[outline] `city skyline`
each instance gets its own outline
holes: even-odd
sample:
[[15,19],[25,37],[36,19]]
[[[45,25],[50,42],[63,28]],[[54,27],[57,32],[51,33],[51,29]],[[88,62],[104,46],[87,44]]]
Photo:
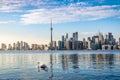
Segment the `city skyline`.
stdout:
[[52,30],[53,30],[52,26],[52,22],[51,20],[50,34],[51,32],[50,36],[51,34],[50,43],[48,44],[38,44],[34,43],[30,44],[27,42],[22,41],[18,41],[13,43],[11,43],[7,45],[5,44],[7,43],[1,43],[0,46],[0,50],[119,50],[120,48],[120,36],[118,41],[115,39],[113,34],[109,32],[109,33],[104,36],[101,32],[99,32],[95,35],[92,35],[92,37],[88,37],[87,39],[83,38],[83,40],[79,40],[78,38],[79,38],[78,34],[79,34],[78,32],[74,32],[73,31],[72,36],[68,36],[70,35],[67,33],[63,35],[61,35],[61,39],[60,39],[57,41],[54,40],[53,42],[52,37]]
[[10,0],[1,0],[0,5],[0,42],[3,43],[7,43],[7,44],[16,42],[17,41],[23,41],[27,42],[31,44],[33,43],[42,44],[49,44],[50,40],[50,21],[52,17],[53,26],[52,26],[54,30],[53,31],[53,41],[57,41],[61,38],[60,36],[65,34],[66,33],[71,34],[74,32],[78,32],[79,34],[79,40],[83,40],[83,38],[86,38],[90,36],[90,37],[97,34],[99,31],[103,33],[103,34],[107,34],[108,32],[112,32],[115,37],[117,41],[120,36],[120,31],[119,33],[120,27],[119,28],[120,22],[120,1],[118,0],[110,0],[112,1],[106,0],[95,0],[91,1],[87,0],[63,0],[59,1],[53,0],[51,1],[47,0],[41,1],[43,0],[35,0],[37,1],[31,0],[14,0],[16,1]]

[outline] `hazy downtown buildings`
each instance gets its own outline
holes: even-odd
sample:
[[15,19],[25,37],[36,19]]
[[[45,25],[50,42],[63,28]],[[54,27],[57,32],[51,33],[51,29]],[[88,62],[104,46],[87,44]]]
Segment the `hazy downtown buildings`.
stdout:
[[[68,33],[65,33],[67,34],[61,36],[61,38],[58,42],[58,46],[57,43],[57,42],[52,40],[52,36],[51,38],[52,44],[51,46],[51,42],[50,41],[50,45],[36,44],[31,44],[31,47],[27,42],[21,41],[14,42],[13,44],[8,44],[8,47],[5,43],[1,43],[0,48],[0,50],[52,50],[50,49],[54,50],[58,50],[56,49],[61,50],[87,50],[85,49],[90,50],[113,50],[120,49],[120,37],[118,41],[116,41],[116,40],[112,34],[113,33],[109,33],[103,37],[102,33],[98,32],[99,33],[91,37],[88,37],[86,41],[84,37],[82,41],[78,40],[78,32],[74,32],[72,35],[72,37],[68,37]],[[50,47],[52,46],[52,48]],[[52,33],[52,30],[51,31]]]
[[1,42],[0,49],[1,50],[6,50],[7,48],[6,44],[2,43]]
[[8,44],[8,50],[12,50],[13,48],[11,44]]

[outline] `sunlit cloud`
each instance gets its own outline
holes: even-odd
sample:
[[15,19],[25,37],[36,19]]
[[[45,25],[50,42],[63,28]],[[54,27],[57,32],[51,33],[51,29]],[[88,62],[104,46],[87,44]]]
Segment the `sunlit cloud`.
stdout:
[[83,32],[80,34],[85,35],[96,34],[93,32]]
[[70,6],[65,6],[57,8],[49,9],[45,8],[39,9],[29,10],[27,14],[23,14],[21,17],[21,22],[25,24],[45,24],[49,23],[49,22],[51,18],[53,19],[53,23],[69,22],[79,21],[90,20],[95,20],[111,17],[115,17],[120,16],[120,10],[116,9],[116,8],[120,7],[120,5],[114,5],[108,6],[110,5],[96,6],[87,6],[89,7],[84,6],[80,7],[73,5],[68,5]]
[[1,4],[0,7],[0,11],[3,12],[21,12],[21,9],[20,8],[24,6],[25,6],[25,0],[13,0],[15,1],[11,0],[2,0],[0,3]]
[[13,20],[9,21],[0,21],[0,24],[6,24],[11,23],[15,23],[17,21],[11,21]]
[[[99,5],[93,6],[88,2],[82,2],[78,0],[76,3],[74,0],[68,0],[58,1],[52,0],[54,1],[44,0],[46,1],[40,0],[2,0],[0,3],[0,11],[3,12],[21,12],[19,21],[24,24],[47,24],[49,23],[51,18],[53,19],[53,23],[60,23],[69,22],[82,21],[93,20],[97,20],[112,17],[120,17],[120,8],[119,10],[120,5]],[[104,0],[95,0],[98,2],[104,2]]]

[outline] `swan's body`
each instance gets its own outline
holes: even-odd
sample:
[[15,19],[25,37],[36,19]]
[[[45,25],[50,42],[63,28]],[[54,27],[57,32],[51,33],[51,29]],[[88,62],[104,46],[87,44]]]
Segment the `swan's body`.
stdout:
[[48,68],[45,64],[40,65],[40,62],[38,62],[38,68],[42,68],[40,69],[45,70],[46,70],[47,72]]
[[73,68],[75,69],[80,67],[78,65],[74,65]]
[[44,64],[43,64],[39,67],[43,69],[47,68],[48,67]]

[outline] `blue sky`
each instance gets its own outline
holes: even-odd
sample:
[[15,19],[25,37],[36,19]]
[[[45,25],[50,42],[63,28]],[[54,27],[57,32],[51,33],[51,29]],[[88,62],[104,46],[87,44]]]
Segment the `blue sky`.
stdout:
[[78,31],[79,35],[79,40],[81,40],[85,37],[86,38],[89,36],[96,35],[98,31],[102,32],[103,34],[104,35],[108,33],[108,32],[112,32],[115,38],[118,39],[120,36],[120,0],[0,0],[0,43],[12,43],[18,41],[25,41],[29,43],[48,44],[50,40],[50,30],[49,32],[50,25],[50,21],[52,17],[53,25],[53,29],[54,27],[53,34],[54,35],[53,39],[57,41],[57,40],[61,39],[61,35],[63,35],[66,33],[68,33],[70,38],[72,35],[72,33]]

